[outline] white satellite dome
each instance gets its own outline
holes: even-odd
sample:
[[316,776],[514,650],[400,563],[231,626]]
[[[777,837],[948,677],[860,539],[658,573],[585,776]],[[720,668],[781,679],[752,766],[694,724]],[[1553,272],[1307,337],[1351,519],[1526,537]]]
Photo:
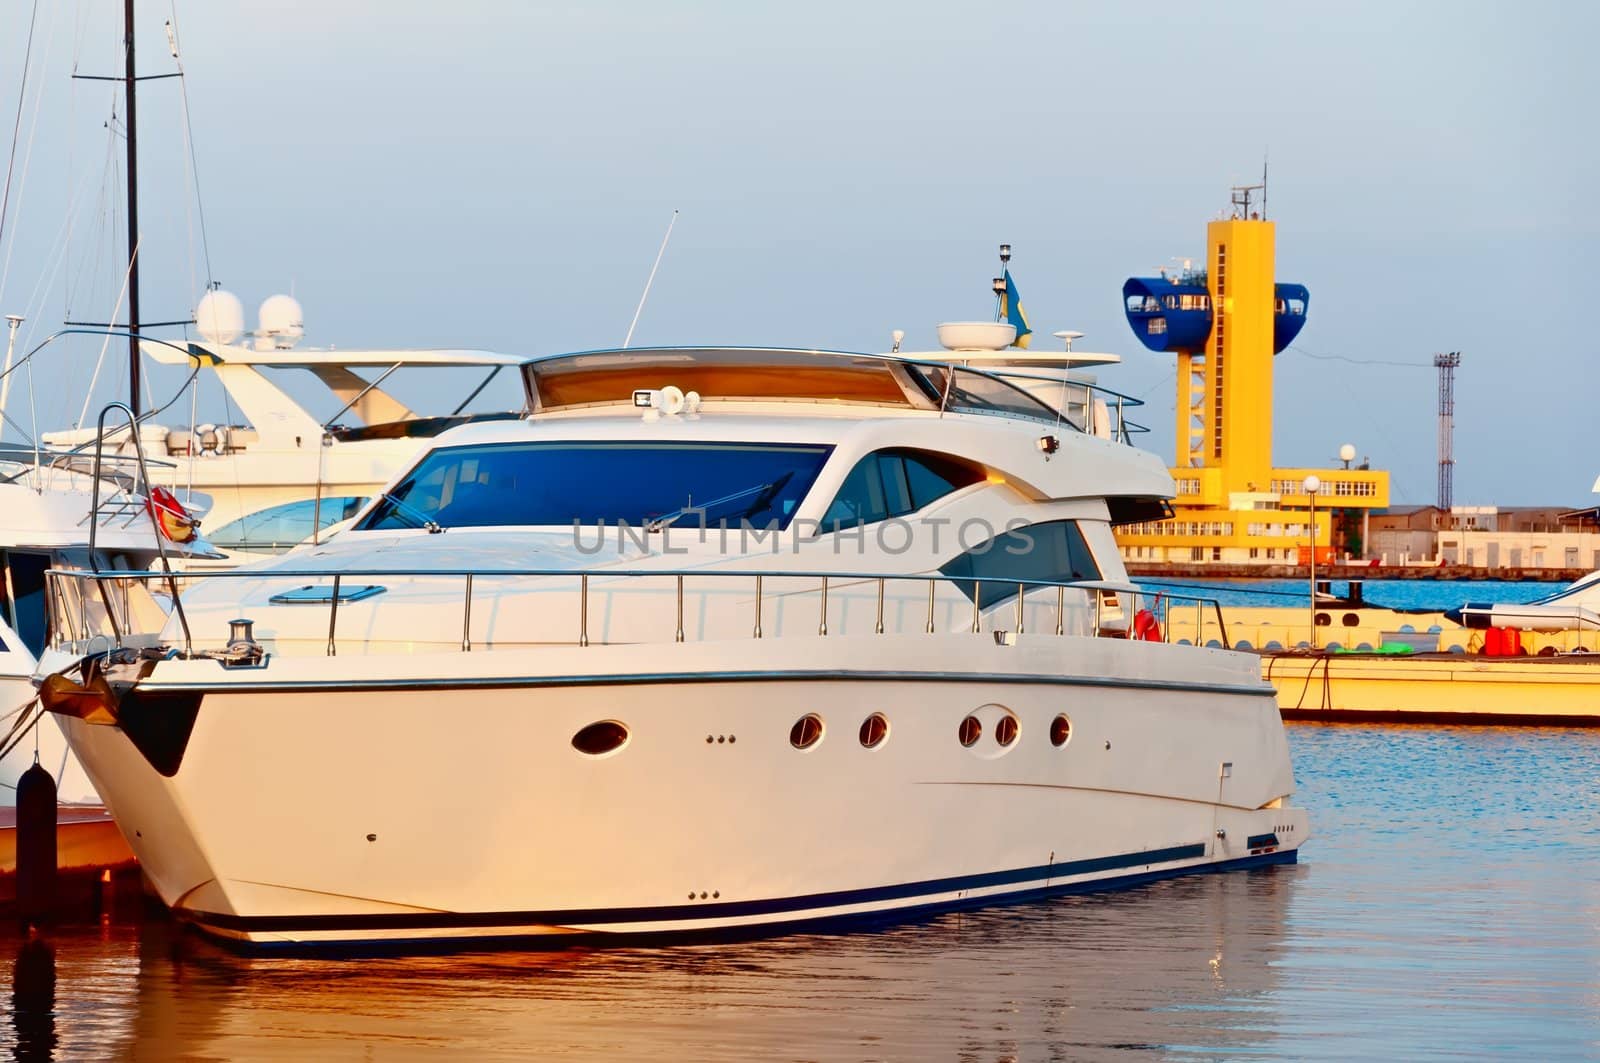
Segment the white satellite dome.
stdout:
[[265,299],[258,310],[258,337],[268,341],[273,349],[285,350],[292,349],[304,334],[303,313],[300,303],[291,296],[278,293]]
[[241,300],[226,290],[214,289],[206,292],[195,309],[195,317],[198,334],[206,342],[222,345],[235,343],[244,335],[245,321]]

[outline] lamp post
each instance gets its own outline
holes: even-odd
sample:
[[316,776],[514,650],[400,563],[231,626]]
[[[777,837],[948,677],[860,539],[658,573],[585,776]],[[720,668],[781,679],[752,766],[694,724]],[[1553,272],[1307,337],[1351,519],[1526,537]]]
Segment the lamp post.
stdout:
[[1308,643],[1311,649],[1316,649],[1316,609],[1315,556],[1316,538],[1315,497],[1320,485],[1320,480],[1315,474],[1304,477],[1303,486],[1308,498],[1310,515],[1309,526],[1310,553],[1309,558],[1310,608],[1310,631]]

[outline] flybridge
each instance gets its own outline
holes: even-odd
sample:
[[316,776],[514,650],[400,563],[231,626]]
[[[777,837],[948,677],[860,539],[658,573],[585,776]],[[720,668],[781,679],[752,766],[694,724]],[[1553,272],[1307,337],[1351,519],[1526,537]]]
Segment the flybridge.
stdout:
[[[944,357],[765,348],[691,347],[605,350],[548,356],[528,361],[522,369],[531,412],[538,414],[593,407],[637,404],[636,394],[672,387],[684,393],[696,392],[703,402],[809,402],[1018,417],[1127,442],[1130,434],[1143,429],[1123,419],[1123,410],[1143,403],[1082,380],[1068,380],[1065,370],[1045,379],[1037,367],[1018,373],[999,363],[981,369],[961,364],[971,352],[955,351]],[[1049,395],[1042,397],[1036,386],[1044,378]]]

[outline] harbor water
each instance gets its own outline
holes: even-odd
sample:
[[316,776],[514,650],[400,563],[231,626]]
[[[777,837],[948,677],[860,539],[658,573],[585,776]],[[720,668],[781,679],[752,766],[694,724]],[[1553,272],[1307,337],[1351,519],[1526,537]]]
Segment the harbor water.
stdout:
[[38,945],[0,936],[0,975],[13,989],[0,1043],[14,1058],[195,1060],[412,1059],[454,1052],[471,1059],[790,1060],[1273,1059],[1600,1058],[1600,733],[1591,730],[1291,725],[1299,791],[1315,829],[1298,865],[1174,880],[1144,888],[943,917],[875,932],[664,948],[592,949],[373,959],[298,959],[242,957],[150,917],[53,930]]
[[[1533,581],[1392,579],[1361,580],[1364,599],[1368,606],[1401,609],[1447,610],[1468,602],[1522,604],[1547,596],[1568,585],[1561,583]],[[1187,588],[1191,592],[1215,597],[1223,606],[1278,607],[1296,607],[1309,604],[1309,585],[1307,580],[1176,580],[1154,579],[1140,582],[1156,587],[1166,586]],[[1327,573],[1319,574],[1319,582],[1325,578],[1331,579],[1331,591],[1337,595],[1347,595],[1350,583],[1346,573],[1336,570],[1330,578]]]

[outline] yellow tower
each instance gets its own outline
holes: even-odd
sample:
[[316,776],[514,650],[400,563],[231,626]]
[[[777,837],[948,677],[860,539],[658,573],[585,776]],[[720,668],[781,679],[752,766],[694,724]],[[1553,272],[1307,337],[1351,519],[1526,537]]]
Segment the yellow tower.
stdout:
[[1224,494],[1260,490],[1269,481],[1271,466],[1274,335],[1274,225],[1270,221],[1238,219],[1208,224],[1208,279],[1215,320],[1207,346],[1207,409],[1204,465],[1222,469],[1220,488]]
[[1234,217],[1208,224],[1205,265],[1173,275],[1129,279],[1123,290],[1128,323],[1147,347],[1177,356],[1175,501],[1173,519],[1120,529],[1119,538],[1129,561],[1266,564],[1303,561],[1314,539],[1320,556],[1336,545],[1359,545],[1359,534],[1334,535],[1337,514],[1388,505],[1388,473],[1366,469],[1315,469],[1320,480],[1314,520],[1302,482],[1311,469],[1274,469],[1272,450],[1273,361],[1305,324],[1309,293],[1302,285],[1275,282],[1275,225],[1249,209],[1255,187],[1235,189]]

